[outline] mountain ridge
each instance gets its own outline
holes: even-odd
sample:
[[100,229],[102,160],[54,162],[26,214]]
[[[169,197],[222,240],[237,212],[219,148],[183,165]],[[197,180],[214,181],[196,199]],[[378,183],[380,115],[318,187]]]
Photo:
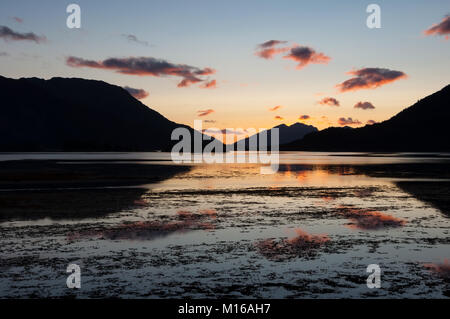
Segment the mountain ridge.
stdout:
[[234,148],[237,149],[238,143],[245,143],[245,150],[249,150],[249,140],[253,137],[257,136],[258,148],[261,133],[267,132],[267,146],[269,150],[271,147],[271,131],[275,128],[279,129],[279,145],[283,145],[296,140],[303,137],[309,133],[319,131],[316,127],[302,123],[297,122],[289,126],[283,123],[269,129],[263,131],[241,140],[233,144]]
[[332,127],[308,134],[303,138],[282,146],[281,150],[318,151],[394,151],[398,152],[417,151],[450,151],[450,143],[447,138],[450,134],[447,122],[450,116],[449,102],[450,98],[450,84],[440,90],[419,100],[411,106],[406,108],[387,120],[360,128],[338,127]]
[[171,141],[171,134],[174,129],[180,127],[186,128],[194,135],[194,130],[188,126],[175,123],[139,101],[123,88],[103,81],[74,78],[67,78],[55,77],[48,80],[36,78],[30,78],[10,79],[0,75],[0,90],[2,101],[0,108],[0,151],[159,151],[168,151],[179,141]]

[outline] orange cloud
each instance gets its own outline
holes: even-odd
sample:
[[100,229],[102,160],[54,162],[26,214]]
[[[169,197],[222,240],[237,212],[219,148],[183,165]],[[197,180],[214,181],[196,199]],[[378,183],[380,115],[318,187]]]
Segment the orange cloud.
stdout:
[[321,100],[321,101],[317,102],[322,105],[335,106],[340,106],[340,102],[336,99],[332,97],[326,97]]
[[433,24],[431,27],[424,31],[424,34],[428,36],[431,35],[438,35],[445,36],[445,40],[449,40],[450,36],[450,15],[446,15],[439,24]]
[[347,74],[356,76],[352,78],[343,82],[343,83],[336,85],[339,91],[342,92],[353,91],[363,89],[374,89],[384,85],[395,81],[407,77],[407,75],[400,71],[391,70],[384,68],[365,68],[357,70],[349,71]]
[[209,89],[213,89],[217,87],[217,83],[216,80],[212,80],[208,82],[207,82],[202,85],[201,84],[201,88]]
[[284,106],[278,105],[276,106],[275,106],[271,108],[269,108],[269,111],[275,111],[282,108]]
[[368,120],[366,124],[371,125],[376,124],[374,123],[378,123],[376,121],[372,120]]
[[284,118],[280,116],[279,117],[278,115],[274,117],[274,119],[279,120],[283,120]]
[[198,113],[197,116],[201,117],[206,116],[210,114],[216,112],[212,109],[209,109],[205,110],[200,110],[196,112]]
[[303,46],[297,46],[290,49],[290,54],[283,57],[286,59],[290,59],[295,61],[299,63],[296,68],[301,69],[309,64],[327,64],[331,59],[331,58],[322,53],[318,53],[313,49],[309,47]]

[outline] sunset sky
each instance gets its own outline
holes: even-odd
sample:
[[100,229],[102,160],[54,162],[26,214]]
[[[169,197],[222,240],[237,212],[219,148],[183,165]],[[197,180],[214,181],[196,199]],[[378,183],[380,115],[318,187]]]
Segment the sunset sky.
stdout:
[[[76,77],[101,80],[130,89],[145,104],[173,121],[193,126],[194,119],[208,120],[207,125],[222,128],[268,128],[282,123],[291,124],[298,121],[314,125],[321,129],[329,126],[352,125],[356,127],[368,122],[385,120],[419,99],[440,89],[450,83],[449,1],[293,1],[240,0],[236,1],[73,1],[81,6],[82,29],[68,29],[66,23],[68,1],[19,1],[1,0],[0,5],[0,75],[13,78],[28,77]],[[371,2],[381,6],[381,29],[368,29],[366,8]]]

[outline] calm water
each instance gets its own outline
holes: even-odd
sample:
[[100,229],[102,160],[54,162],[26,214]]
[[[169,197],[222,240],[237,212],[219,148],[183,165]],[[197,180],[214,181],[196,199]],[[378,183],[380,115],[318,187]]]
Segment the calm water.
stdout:
[[[449,169],[450,161],[447,154],[341,154],[291,152],[281,154],[279,172],[262,176],[259,164],[193,164],[188,170],[160,182],[152,184],[110,188],[0,191],[0,203],[4,203],[0,217],[0,297],[40,297],[73,296],[92,298],[101,297],[200,297],[215,298],[226,297],[309,298],[374,297],[441,298],[450,296],[450,213],[448,209]],[[113,162],[160,163],[170,164],[168,154],[162,153],[24,153],[0,155],[0,160],[49,159],[60,161],[60,165],[76,160]],[[83,284],[80,290],[74,291],[66,287],[66,266],[71,263],[80,264]],[[381,289],[369,289],[366,284],[368,264],[378,264],[381,269]]]

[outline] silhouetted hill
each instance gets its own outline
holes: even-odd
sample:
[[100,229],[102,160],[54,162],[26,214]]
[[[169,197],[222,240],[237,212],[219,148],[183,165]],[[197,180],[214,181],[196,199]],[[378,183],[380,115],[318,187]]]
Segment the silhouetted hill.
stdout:
[[[279,129],[279,143],[280,145],[289,143],[296,140],[303,138],[307,134],[312,132],[316,132],[319,130],[313,126],[300,123],[296,123],[289,126],[283,124],[273,127]],[[269,148],[271,144],[271,131],[273,128],[267,131],[267,142]],[[245,139],[246,150],[248,150],[249,137]],[[256,134],[259,144],[260,133]],[[235,147],[238,145],[235,143]]]
[[304,138],[286,145],[281,149],[288,150],[321,151],[393,151],[397,152],[422,151],[450,151],[450,128],[449,124],[450,114],[450,84],[441,90],[420,100],[413,105],[405,109],[390,119],[377,124],[367,125],[361,128],[353,128],[345,127],[341,128],[333,127],[314,133],[308,134]]
[[133,97],[123,88],[100,81],[71,78],[53,78],[49,80],[34,78],[10,79],[0,76],[0,151],[139,151],[170,150],[175,141],[170,140],[172,131],[177,127],[189,127],[172,122],[157,112],[144,105]]

